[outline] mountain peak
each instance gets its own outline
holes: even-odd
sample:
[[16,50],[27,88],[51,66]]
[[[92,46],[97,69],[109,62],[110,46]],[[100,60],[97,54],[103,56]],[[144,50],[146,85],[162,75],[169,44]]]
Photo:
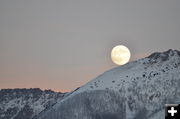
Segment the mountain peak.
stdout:
[[180,51],[176,50],[168,49],[170,50],[168,50],[164,52],[156,52],[147,57],[148,58],[150,58],[152,60],[156,60],[165,61],[169,59],[170,59],[170,57],[176,56],[180,57]]

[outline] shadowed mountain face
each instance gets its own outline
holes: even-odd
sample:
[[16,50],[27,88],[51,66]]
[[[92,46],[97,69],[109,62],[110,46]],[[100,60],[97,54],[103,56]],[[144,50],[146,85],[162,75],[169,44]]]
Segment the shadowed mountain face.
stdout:
[[[62,98],[52,105],[47,109],[43,111],[32,119],[164,119],[164,105],[167,103],[175,103],[180,102],[180,52],[176,50],[169,50],[161,53],[154,53],[148,57],[144,58],[110,70],[104,73],[88,83],[74,91],[67,94]],[[24,110],[23,108],[22,111],[29,109],[26,105]],[[6,112],[11,113],[11,110]],[[27,113],[20,113],[23,114]]]
[[67,99],[60,107],[58,107],[49,113],[48,112],[48,116],[43,116],[40,118],[47,119],[70,119],[74,118],[72,119],[81,119],[83,116],[83,119],[124,119],[125,117],[125,98],[119,95],[120,94],[113,91],[107,90],[98,90],[96,91],[80,93],[76,95],[72,98]]
[[30,119],[34,116],[38,114],[43,110],[50,108],[51,106],[57,102],[57,100],[61,100],[64,96],[64,94],[62,93],[57,93],[50,90],[47,90],[43,91],[37,88],[33,88],[35,89],[4,89],[0,90],[0,119]]

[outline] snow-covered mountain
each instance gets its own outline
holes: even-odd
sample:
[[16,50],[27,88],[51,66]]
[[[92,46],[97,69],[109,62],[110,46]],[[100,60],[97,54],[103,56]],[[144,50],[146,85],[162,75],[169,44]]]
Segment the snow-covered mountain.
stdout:
[[170,50],[160,53],[154,53],[148,57],[134,61],[119,67],[110,70],[104,73],[96,78],[73,92],[63,99],[57,102],[55,105],[39,114],[35,119],[164,119],[164,105],[167,103],[176,103],[180,102],[180,51],[174,50]]
[[65,97],[65,94],[61,93],[54,92],[50,90],[47,90],[43,91],[37,88],[33,88],[35,89],[4,89],[0,90],[0,119],[30,119],[41,112],[42,111],[49,108],[57,102]]

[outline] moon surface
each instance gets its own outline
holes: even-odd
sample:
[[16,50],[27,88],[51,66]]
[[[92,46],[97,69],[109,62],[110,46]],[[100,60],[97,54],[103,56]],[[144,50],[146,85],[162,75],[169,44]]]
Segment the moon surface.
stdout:
[[111,58],[114,63],[118,65],[123,65],[129,62],[131,55],[130,51],[127,47],[122,45],[117,45],[119,46],[116,46],[112,49],[111,54]]

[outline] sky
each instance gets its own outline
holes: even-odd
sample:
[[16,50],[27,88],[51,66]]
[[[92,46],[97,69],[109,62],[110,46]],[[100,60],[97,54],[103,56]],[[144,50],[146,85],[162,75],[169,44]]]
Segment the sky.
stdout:
[[84,84],[106,71],[117,66],[111,61],[110,54],[112,48],[117,45],[125,45],[130,49],[132,56],[131,61],[148,56],[149,55],[154,52],[158,52],[165,51],[169,49],[175,49],[180,50],[180,0],[27,0],[0,0],[0,89],[5,88],[32,88],[51,89],[57,91],[64,92],[71,91]]

